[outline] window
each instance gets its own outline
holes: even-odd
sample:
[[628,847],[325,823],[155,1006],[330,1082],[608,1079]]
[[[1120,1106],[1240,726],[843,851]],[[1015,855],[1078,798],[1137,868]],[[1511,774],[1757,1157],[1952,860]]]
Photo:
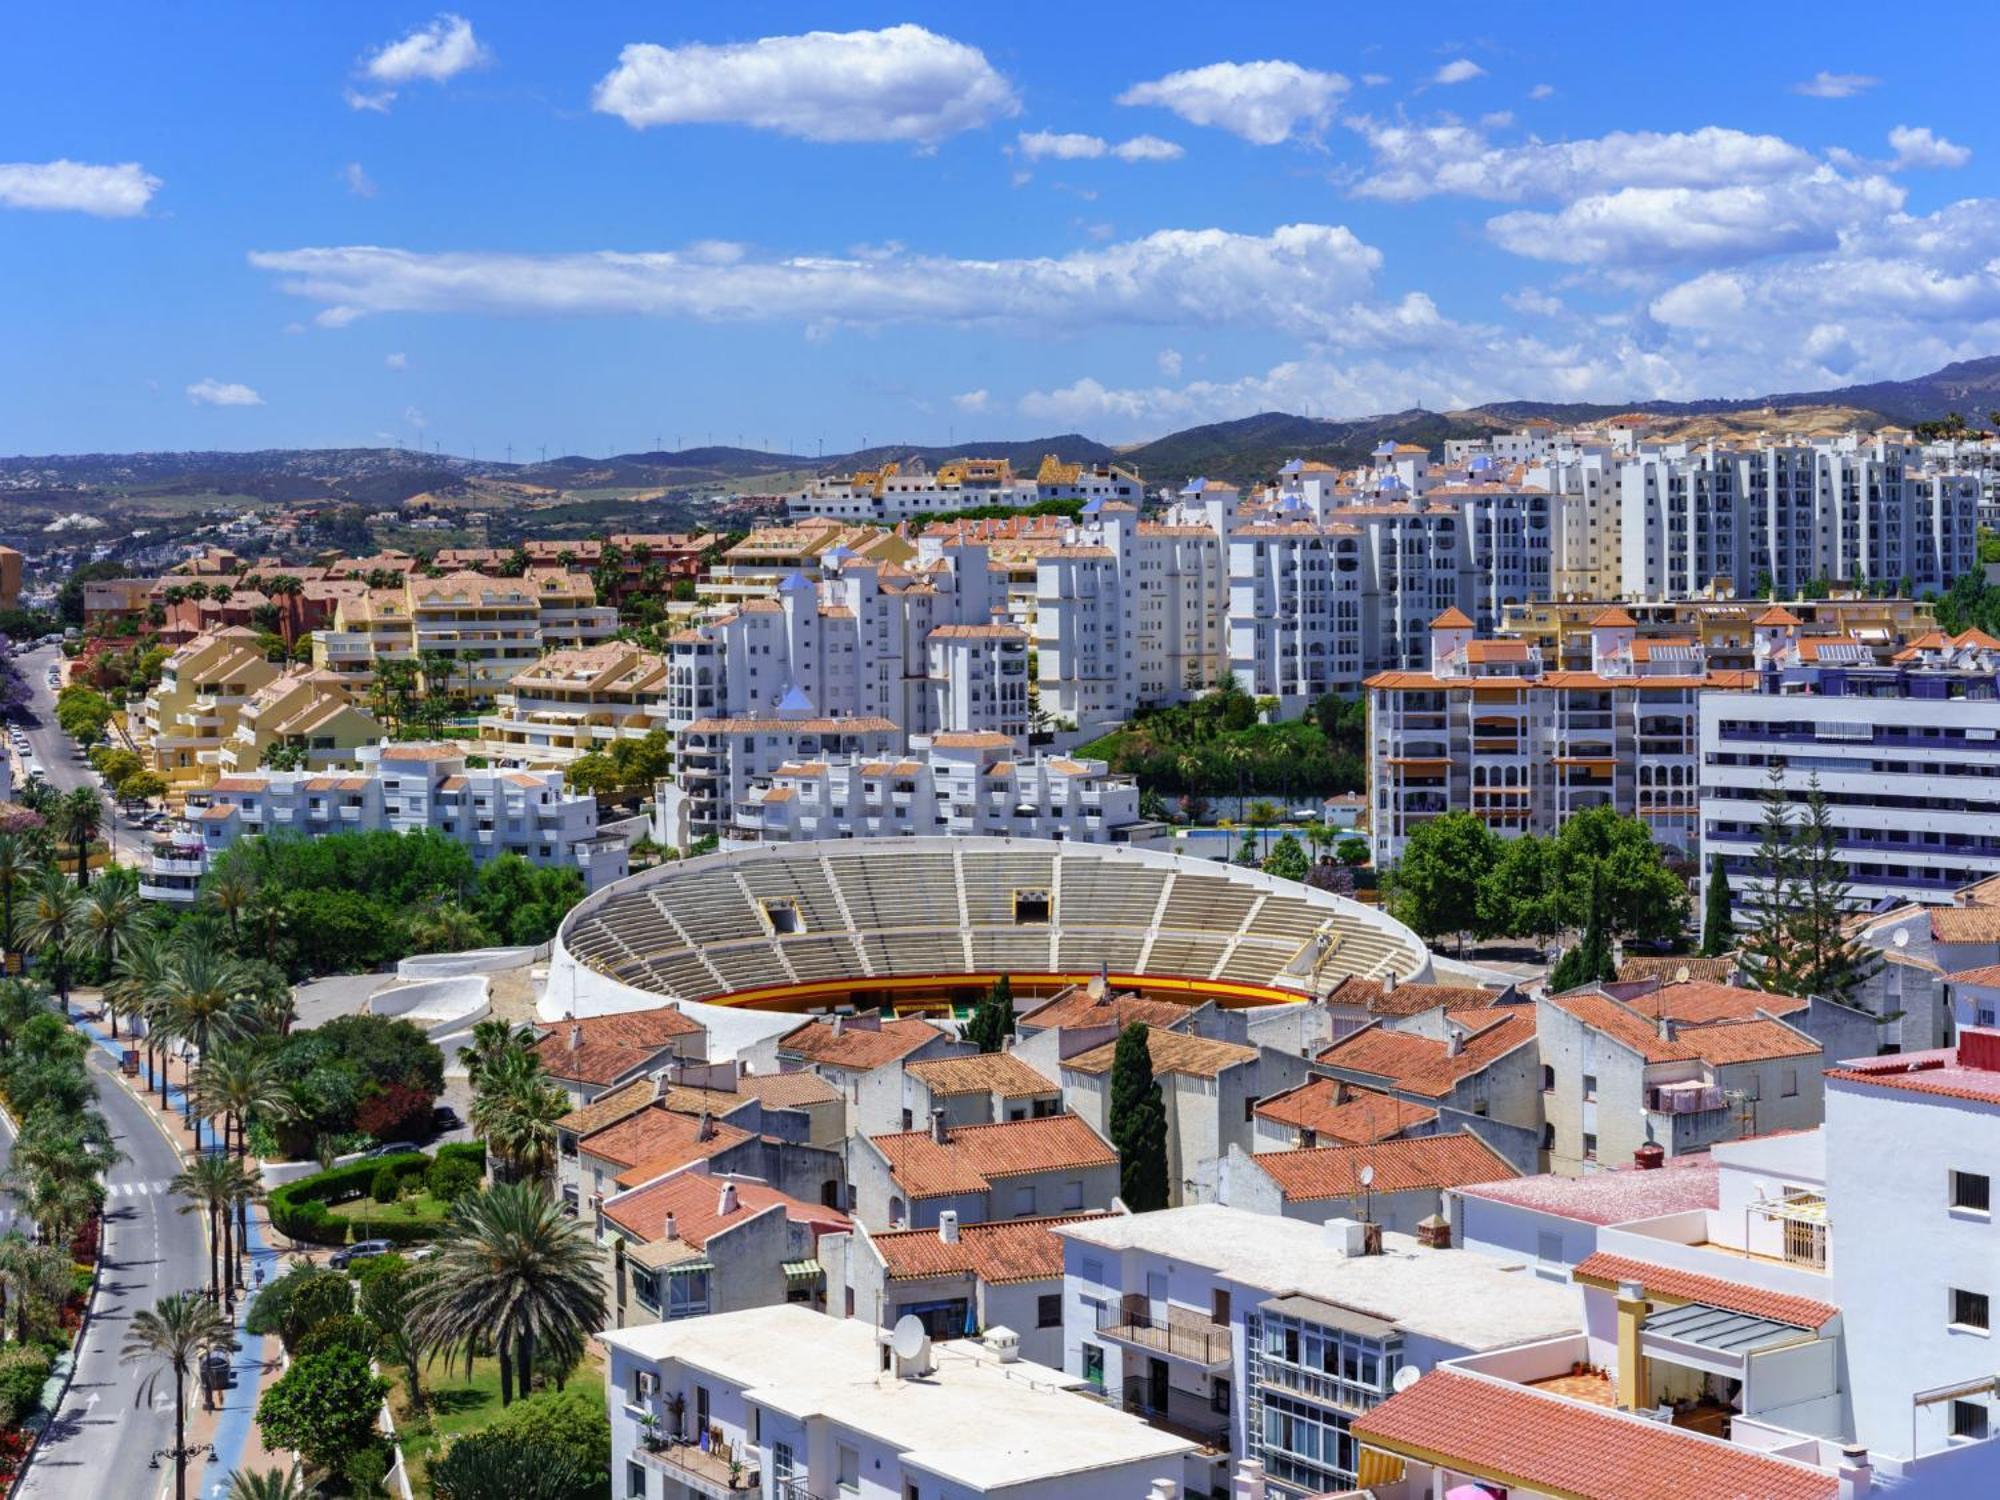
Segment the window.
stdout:
[[1783,1097],[1789,1098],[1798,1096],[1799,1090],[1799,1074],[1797,1068],[1786,1068],[1784,1073],[1781,1093]]
[[836,1457],[837,1483],[842,1490],[859,1491],[859,1454],[855,1448],[842,1444],[837,1446]]
[[1085,1382],[1101,1393],[1104,1388],[1104,1351],[1102,1347],[1091,1343],[1085,1343],[1081,1346],[1082,1366],[1081,1374]]
[[1069,1211],[1081,1210],[1084,1206],[1084,1187],[1081,1179],[1065,1183],[1063,1195],[1063,1207]]
[[1230,1382],[1224,1378],[1217,1377],[1211,1381],[1210,1394],[1210,1410],[1217,1415],[1226,1415],[1230,1412],[1231,1389]]
[[1951,1404],[1951,1436],[1956,1439],[1983,1441],[1989,1436],[1989,1415],[1985,1406],[1977,1401],[1955,1400]]
[[1544,1092],[1553,1092],[1555,1088],[1555,1071],[1552,1065],[1542,1064],[1542,1088]]
[[1596,1099],[1598,1088],[1597,1075],[1585,1073],[1582,1080],[1584,1099]]
[[1951,1291],[1952,1326],[1981,1331],[1989,1330],[1989,1300],[1986,1294],[1953,1287]]
[[659,1309],[659,1297],[656,1274],[649,1270],[635,1269],[632,1278],[634,1296],[641,1306],[656,1313]]
[[644,1500],[647,1495],[647,1472],[637,1461],[627,1461],[627,1495],[630,1500]]
[[1031,1184],[1015,1188],[1013,1200],[1013,1216],[1018,1217],[1032,1216],[1035,1212],[1036,1195],[1034,1186]]
[[1221,1326],[1227,1326],[1231,1321],[1231,1294],[1227,1289],[1217,1288],[1212,1290],[1211,1303],[1211,1322]]
[[1063,1318],[1061,1293],[1039,1295],[1037,1301],[1037,1327],[1041,1329],[1062,1327]]
[[781,1483],[794,1477],[794,1459],[792,1446],[787,1442],[775,1442],[770,1446],[771,1464],[774,1478]]
[[1585,1132],[1582,1138],[1582,1153],[1585,1160],[1595,1161],[1597,1156],[1597,1136],[1593,1133]]
[[1990,1212],[1990,1178],[1985,1174],[1954,1171],[1950,1173],[1951,1208],[1983,1214]]

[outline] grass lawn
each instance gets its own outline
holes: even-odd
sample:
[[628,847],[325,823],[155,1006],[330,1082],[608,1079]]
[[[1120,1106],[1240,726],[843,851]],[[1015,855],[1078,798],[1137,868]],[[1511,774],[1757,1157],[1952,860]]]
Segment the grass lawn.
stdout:
[[[391,1383],[390,1403],[415,1491],[428,1494],[428,1460],[459,1435],[488,1426],[501,1410],[498,1362],[489,1356],[475,1360],[469,1380],[462,1364],[455,1364],[448,1378],[441,1363],[424,1371],[423,1386],[428,1410],[422,1418],[411,1415],[402,1370],[384,1364],[382,1373]],[[568,1383],[570,1389],[583,1389],[602,1404],[604,1375],[601,1353],[593,1346],[587,1352]]]
[[364,1224],[391,1223],[440,1225],[450,1211],[450,1204],[427,1193],[386,1205],[366,1196],[327,1206],[329,1215],[354,1224],[356,1238],[367,1238],[361,1231]]

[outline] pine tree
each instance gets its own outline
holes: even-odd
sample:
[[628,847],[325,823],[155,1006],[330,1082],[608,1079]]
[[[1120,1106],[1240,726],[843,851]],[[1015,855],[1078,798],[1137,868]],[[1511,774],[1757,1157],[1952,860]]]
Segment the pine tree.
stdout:
[[1112,1074],[1109,1124],[1111,1140],[1120,1157],[1120,1195],[1128,1210],[1142,1212],[1167,1207],[1169,1190],[1164,1102],[1151,1064],[1146,1025],[1136,1022],[1122,1030],[1115,1049]]
[[1722,857],[1718,852],[1711,859],[1705,902],[1703,938],[1700,954],[1705,957],[1717,957],[1731,951],[1735,934],[1732,913],[1732,896]]
[[975,1007],[965,1027],[964,1038],[975,1045],[981,1053],[997,1053],[1003,1051],[1007,1040],[1015,1033],[1015,1016],[1009,975],[1002,974],[995,980]]
[[1792,971],[1797,993],[1852,1003],[1857,990],[1878,970],[1881,960],[1877,955],[1854,944],[1843,930],[1844,921],[1856,910],[1838,853],[1837,832],[1815,774],[1809,781],[1806,811],[1793,840],[1793,859],[1797,877],[1798,904],[1789,924],[1796,956]]
[[1756,987],[1775,993],[1796,993],[1796,962],[1791,919],[1800,899],[1794,816],[1785,792],[1783,766],[1774,763],[1762,799],[1764,809],[1760,842],[1752,863],[1754,879],[1744,894],[1743,906],[1750,921],[1744,946],[1745,970]]

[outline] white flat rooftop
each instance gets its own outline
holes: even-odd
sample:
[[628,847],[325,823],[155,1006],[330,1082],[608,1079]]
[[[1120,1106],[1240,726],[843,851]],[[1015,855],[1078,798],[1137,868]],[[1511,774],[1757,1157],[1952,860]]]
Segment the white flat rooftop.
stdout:
[[1119,1251],[1139,1251],[1210,1272],[1274,1296],[1302,1295],[1382,1319],[1408,1331],[1476,1353],[1578,1332],[1583,1326],[1581,1294],[1577,1288],[1540,1279],[1525,1264],[1463,1250],[1422,1248],[1413,1237],[1384,1231],[1381,1255],[1350,1257],[1335,1249],[1321,1225],[1215,1205],[1197,1205],[1055,1227],[1053,1232],[1067,1239]]
[[779,1305],[602,1333],[602,1341],[647,1360],[685,1364],[742,1389],[749,1401],[800,1418],[820,1417],[894,1446],[906,1464],[979,1490],[997,1489],[1132,1463],[1177,1461],[1195,1446],[1078,1392],[1080,1381],[1031,1362],[1001,1363],[979,1345],[964,1340],[933,1345],[933,1372],[911,1380],[880,1373],[881,1352],[873,1326],[850,1319],[837,1319],[794,1305]]

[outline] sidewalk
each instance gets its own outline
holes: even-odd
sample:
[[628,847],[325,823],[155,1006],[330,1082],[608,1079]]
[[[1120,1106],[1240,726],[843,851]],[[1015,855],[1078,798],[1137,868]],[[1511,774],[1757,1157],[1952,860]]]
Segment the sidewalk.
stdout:
[[[212,1444],[208,1456],[190,1467],[190,1490],[200,1495],[224,1484],[230,1472],[247,1465],[256,1470],[290,1464],[266,1453],[253,1418],[263,1387],[279,1374],[280,1352],[275,1342],[243,1331],[241,1324],[253,1294],[241,1293],[234,1311],[240,1348],[232,1360],[232,1381],[218,1410],[207,1411],[194,1399],[187,1438],[190,1445]],[[170,1060],[166,1069],[167,1105],[163,1110],[157,1085],[148,1091],[143,1059],[138,1077],[118,1076],[120,1085],[146,1105],[153,1119],[186,1158],[197,1151],[196,1133],[181,1122],[189,1069]],[[247,1269],[251,1288],[275,1277],[282,1268],[264,1206],[252,1203],[249,1210]],[[92,991],[72,992],[76,1027],[118,1061],[132,1041],[123,1034],[114,1042]],[[213,1149],[219,1141],[216,1132],[203,1123],[200,1128],[201,1148]]]

